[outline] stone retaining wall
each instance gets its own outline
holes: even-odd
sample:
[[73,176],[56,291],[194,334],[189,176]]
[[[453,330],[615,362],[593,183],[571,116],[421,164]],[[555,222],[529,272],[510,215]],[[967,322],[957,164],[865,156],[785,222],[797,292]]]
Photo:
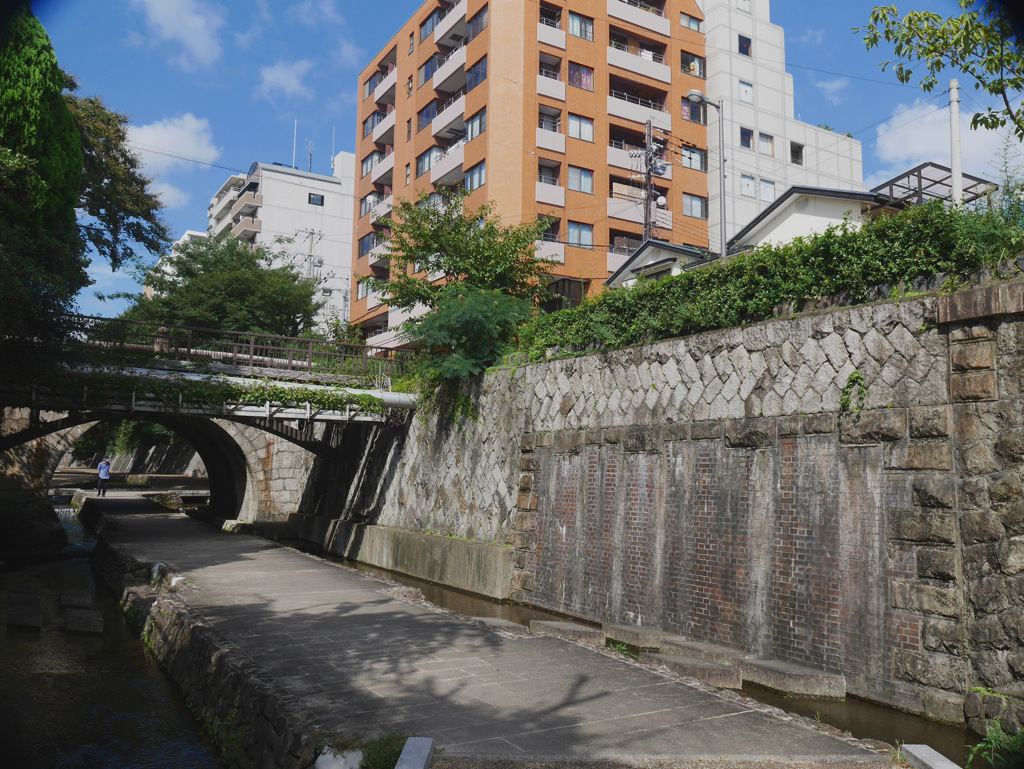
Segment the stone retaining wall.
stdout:
[[129,625],[141,637],[163,668],[184,694],[193,711],[219,745],[226,764],[257,769],[300,769],[311,766],[315,758],[315,734],[312,716],[293,699],[283,695],[255,663],[192,612],[184,599],[167,590],[166,571],[149,585],[154,565],[140,562],[101,537],[92,556],[92,564],[107,584],[121,596],[120,606]]
[[784,319],[627,349],[498,370],[487,374],[476,394],[480,420],[453,427],[415,420],[373,483],[377,491],[369,519],[385,526],[506,542],[514,546],[513,598],[589,619],[667,629],[764,655],[845,674],[852,692],[947,721],[964,722],[964,696],[976,684],[1020,697],[1024,690],[1024,285],[1011,283],[946,297],[926,296]]

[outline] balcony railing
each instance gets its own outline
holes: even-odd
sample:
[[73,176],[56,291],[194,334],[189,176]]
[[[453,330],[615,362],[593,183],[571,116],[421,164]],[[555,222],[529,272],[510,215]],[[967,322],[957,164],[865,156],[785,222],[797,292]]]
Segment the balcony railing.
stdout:
[[386,119],[388,113],[378,110],[369,116],[363,125],[363,136],[364,138],[369,135],[376,127],[378,125]]
[[664,12],[661,8],[645,3],[640,0],[619,0],[619,1],[647,12],[660,17],[664,17]]
[[539,71],[539,75],[546,78],[558,81],[560,80],[560,73],[556,70],[548,68],[541,67]]
[[539,20],[540,23],[553,28],[557,29],[561,29],[561,20],[558,18],[553,18],[541,16]]
[[665,106],[663,102],[656,102],[652,100],[639,97],[612,89],[609,93],[611,97],[630,102],[646,108],[661,112],[666,112]]
[[437,60],[437,68],[439,68],[461,50],[466,44],[462,42],[446,54],[440,56]]
[[450,96],[438,110],[437,114],[440,114],[455,103],[465,95],[465,89],[461,89]]
[[636,46],[630,46],[617,41],[609,41],[609,47],[658,63],[663,64],[667,61],[664,54],[654,51]]
[[558,133],[560,133],[561,123],[560,118],[553,118],[541,115],[538,121],[538,127],[542,129]]

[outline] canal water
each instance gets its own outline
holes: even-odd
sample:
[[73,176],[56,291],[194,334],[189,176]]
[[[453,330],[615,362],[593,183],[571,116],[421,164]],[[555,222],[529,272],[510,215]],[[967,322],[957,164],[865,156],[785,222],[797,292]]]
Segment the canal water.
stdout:
[[[0,626],[0,735],[1,765],[26,769],[221,769],[217,749],[207,739],[179,693],[123,622],[114,596],[95,580],[87,560],[95,540],[79,526],[69,507],[57,509],[71,541],[63,559],[41,563],[0,566],[0,608],[6,616],[7,597],[12,589],[24,586],[39,588],[43,625],[39,630]],[[102,636],[66,632],[59,597],[61,589],[94,589],[105,626]]]

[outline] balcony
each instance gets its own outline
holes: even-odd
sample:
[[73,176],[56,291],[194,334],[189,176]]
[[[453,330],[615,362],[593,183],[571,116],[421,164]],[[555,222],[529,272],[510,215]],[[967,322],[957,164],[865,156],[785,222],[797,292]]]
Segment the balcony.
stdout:
[[465,40],[468,34],[468,26],[466,18],[467,6],[467,0],[460,0],[452,6],[448,10],[436,24],[433,31],[435,44],[448,46],[455,45]]
[[243,240],[252,240],[257,234],[261,232],[261,221],[253,217],[243,217],[234,225],[231,231],[232,235]]
[[377,86],[374,90],[373,96],[376,103],[394,104],[397,81],[397,68],[392,68],[391,70]]
[[208,209],[208,219],[213,220],[218,219],[229,211],[237,193],[241,190],[241,187],[233,187],[222,193],[212,201]]
[[379,243],[368,252],[369,266],[385,269],[389,266],[390,251],[386,240]]
[[635,52],[612,45],[608,49],[608,64],[615,67],[667,83],[671,83],[671,69],[664,61],[664,55],[645,50]]
[[375,164],[371,170],[370,176],[373,184],[391,185],[393,181],[394,157],[394,153],[386,155],[386,157]]
[[438,67],[433,76],[433,83],[436,90],[448,92],[459,90],[466,85],[467,79],[465,70],[466,56],[465,46],[461,46],[449,53],[443,62]]
[[370,211],[371,222],[375,222],[376,220],[385,218],[392,213],[394,199],[393,195],[389,195],[374,206]]
[[463,171],[464,149],[465,142],[460,142],[450,148],[439,158],[433,161],[430,173],[431,183],[437,185],[452,185],[462,181],[464,177]]
[[[632,172],[642,168],[642,158],[631,156],[630,152],[642,152],[643,149],[619,142],[619,146],[614,145],[608,146],[607,159],[608,165]],[[665,173],[656,175],[660,178],[668,180],[672,179],[672,164],[664,161]]]
[[[671,114],[665,111],[663,106],[655,102],[643,99],[618,91],[612,91],[607,100],[607,114],[643,124],[650,119],[653,126],[666,131],[671,131],[672,125]],[[614,3],[620,0],[609,0]]]
[[566,33],[562,30],[542,20],[538,25],[538,42],[546,44],[564,50],[566,47]]
[[539,203],[564,208],[565,204],[565,188],[556,184],[551,184],[544,182],[536,181],[535,200]]
[[565,91],[566,87],[564,82],[544,74],[538,74],[537,81],[537,94],[562,101],[565,101]]
[[669,36],[671,32],[671,22],[664,16],[664,12],[655,6],[636,0],[607,0],[607,11],[609,16],[622,20],[663,36]]
[[433,137],[452,138],[465,131],[464,113],[465,109],[465,95],[461,93],[450,98],[443,106],[440,112],[432,121],[431,130]]
[[365,298],[367,311],[384,304],[386,299],[385,292],[381,291],[369,291]]
[[372,132],[372,139],[374,143],[383,144],[394,144],[394,131],[396,119],[396,111],[391,111],[375,126]]
[[643,201],[639,198],[608,198],[607,203],[607,217],[613,218],[635,223],[642,224],[644,220],[643,211]]
[[609,273],[615,273],[630,257],[631,252],[628,253],[617,250],[608,251],[607,258],[607,269]]
[[566,138],[564,134],[543,128],[538,127],[536,130],[536,143],[538,148],[560,153],[565,153]]
[[263,205],[263,200],[262,195],[252,192],[246,192],[237,199],[231,209],[230,216],[232,219],[240,215],[253,215],[259,207]]
[[535,256],[539,258],[552,260],[563,264],[565,260],[565,244],[561,243],[544,240],[538,240],[535,244],[537,248]]
[[229,231],[233,225],[233,221],[232,217],[226,215],[212,222],[210,226],[210,230],[211,236],[215,238],[223,235]]

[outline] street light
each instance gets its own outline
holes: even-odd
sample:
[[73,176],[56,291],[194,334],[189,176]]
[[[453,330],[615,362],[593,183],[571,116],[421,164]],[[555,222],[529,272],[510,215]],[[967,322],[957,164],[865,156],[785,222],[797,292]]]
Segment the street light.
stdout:
[[724,100],[713,102],[703,93],[697,89],[689,90],[686,99],[693,103],[709,105],[719,111],[719,155],[720,177],[720,258],[724,259],[727,255],[726,224],[725,184],[724,131],[724,116],[723,112]]

